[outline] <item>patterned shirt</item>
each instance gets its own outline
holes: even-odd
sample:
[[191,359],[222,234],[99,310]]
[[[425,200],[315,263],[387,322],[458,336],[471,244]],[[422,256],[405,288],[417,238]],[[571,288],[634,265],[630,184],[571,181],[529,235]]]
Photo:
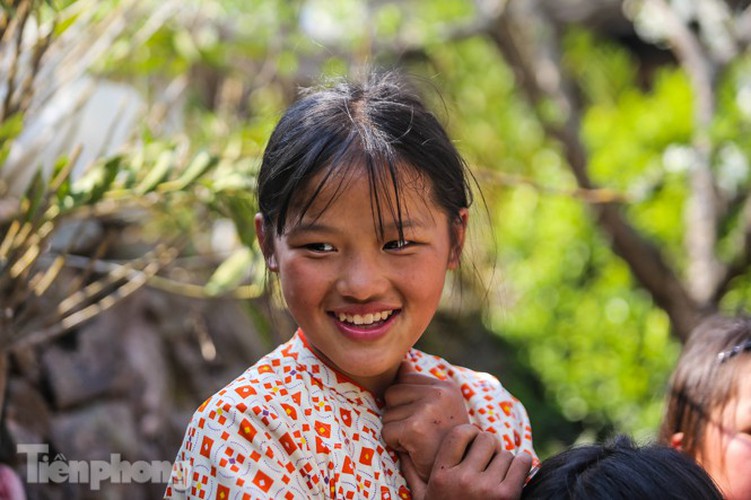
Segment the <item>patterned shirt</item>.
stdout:
[[[258,499],[407,499],[411,497],[407,484],[400,472],[397,454],[387,446],[381,437],[383,402],[321,361],[309,347],[302,331],[298,330],[292,339],[261,359],[236,379],[202,404],[193,416],[178,454],[165,498],[228,499],[235,500]],[[536,463],[528,417],[521,403],[505,390],[494,376],[451,365],[443,359],[412,349],[406,355],[417,371],[443,379],[451,379],[461,387],[471,422],[484,430],[498,434],[508,451],[531,453]]]

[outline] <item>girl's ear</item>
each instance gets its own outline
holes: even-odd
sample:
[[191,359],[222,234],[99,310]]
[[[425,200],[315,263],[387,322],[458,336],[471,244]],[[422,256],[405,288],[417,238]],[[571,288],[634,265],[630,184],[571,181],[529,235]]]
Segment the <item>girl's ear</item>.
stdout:
[[683,443],[684,434],[683,432],[679,432],[673,434],[670,439],[670,446],[674,448],[679,451],[683,451],[683,447],[682,443]]
[[268,269],[273,272],[278,272],[278,265],[273,250],[273,236],[266,234],[263,215],[261,213],[257,213],[254,219],[256,235]]
[[449,256],[448,269],[454,270],[458,268],[460,263],[463,249],[468,221],[468,208],[463,208],[459,210],[458,216],[452,223],[450,229],[453,233],[453,242],[454,244]]

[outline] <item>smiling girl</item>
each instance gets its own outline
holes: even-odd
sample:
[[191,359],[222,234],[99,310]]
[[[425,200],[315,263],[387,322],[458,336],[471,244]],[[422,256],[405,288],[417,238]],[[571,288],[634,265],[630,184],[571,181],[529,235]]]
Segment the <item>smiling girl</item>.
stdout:
[[[445,384],[457,388],[462,412],[434,419],[433,425],[447,429],[467,421],[496,436],[504,451],[534,457],[529,422],[524,407],[491,376],[451,365],[444,360],[412,349],[436,313],[448,271],[459,267],[471,200],[467,168],[439,122],[395,74],[380,74],[361,84],[346,82],[311,93],[292,105],[277,124],[265,151],[258,179],[259,212],[255,220],[257,236],[269,270],[278,275],[284,300],[299,328],[292,339],[266,356],[199,407],[191,422],[176,460],[188,471],[187,489],[173,480],[165,495],[171,498],[410,498],[410,492],[400,470],[399,455],[382,438],[385,391],[395,382],[401,369],[415,375],[409,378],[446,396]],[[407,389],[394,398],[406,406],[413,404]],[[390,427],[398,426],[399,417],[392,411]]]

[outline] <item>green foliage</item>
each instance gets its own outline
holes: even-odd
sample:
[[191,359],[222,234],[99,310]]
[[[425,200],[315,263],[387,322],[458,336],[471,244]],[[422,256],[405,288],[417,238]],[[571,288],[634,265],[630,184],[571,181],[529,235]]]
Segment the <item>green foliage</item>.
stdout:
[[211,296],[221,295],[237,288],[247,276],[249,270],[258,266],[253,264],[257,259],[257,255],[247,247],[240,247],[233,252],[222,264],[218,266],[206,284],[205,287],[206,292]]
[[627,193],[632,201],[628,207],[628,213],[634,223],[679,263],[683,253],[682,238],[684,232],[682,211],[687,194],[687,175],[691,167],[691,158],[681,158],[680,151],[687,151],[692,131],[692,98],[687,79],[677,68],[659,71],[651,91],[645,92],[635,88],[622,92],[613,103],[596,103],[591,106],[582,124],[582,134],[590,153],[590,169],[595,180]]
[[[605,430],[611,423],[622,431],[651,434],[659,423],[664,385],[678,352],[678,344],[671,338],[668,319],[634,283],[625,264],[612,254],[582,203],[571,199],[552,199],[533,192],[516,192],[503,209],[504,218],[495,218],[501,232],[499,247],[507,246],[503,263],[512,292],[511,312],[495,316],[496,328],[528,345],[530,363],[539,373],[568,418],[585,421],[591,428]],[[660,70],[649,91],[635,87],[635,64],[623,49],[576,31],[567,44],[566,60],[590,104],[580,131],[588,148],[590,172],[598,184],[614,188],[630,196],[624,213],[644,234],[662,248],[680,267],[683,235],[683,207],[686,196],[686,168],[669,170],[665,165],[666,150],[688,145],[692,130],[692,98],[686,77],[677,69]],[[555,172],[544,171],[539,180],[556,178]]]
[[8,117],[0,123],[0,171],[8,156],[13,139],[22,131],[23,123],[23,116],[21,113],[17,113],[9,117]]
[[86,205],[92,205],[100,201],[111,188],[121,168],[123,161],[122,156],[116,156],[100,163],[89,169],[87,173],[77,181],[71,185],[69,198],[62,202],[70,208]]
[[[496,49],[485,38],[473,37],[452,45],[439,44],[427,46],[432,66],[420,69],[425,74],[430,75],[436,72],[438,76],[433,78],[442,98],[437,100],[434,92],[428,92],[427,96],[433,99],[432,106],[441,116],[460,150],[476,170],[488,169],[517,174],[525,174],[534,156],[544,149],[546,141],[541,127],[527,106],[517,93],[513,73],[500,59]],[[491,66],[487,61],[495,61]]]
[[603,433],[611,424],[623,431],[647,433],[655,428],[659,418],[666,375],[672,367],[678,347],[669,334],[669,324],[664,314],[656,309],[645,294],[635,289],[625,265],[611,254],[593,227],[581,204],[572,199],[546,197],[529,188],[516,189],[503,209],[503,219],[496,218],[500,240],[502,273],[507,284],[504,296],[504,307],[491,312],[491,325],[506,336],[515,340],[528,355],[530,364],[540,375],[551,396],[571,420],[585,422],[590,429]]

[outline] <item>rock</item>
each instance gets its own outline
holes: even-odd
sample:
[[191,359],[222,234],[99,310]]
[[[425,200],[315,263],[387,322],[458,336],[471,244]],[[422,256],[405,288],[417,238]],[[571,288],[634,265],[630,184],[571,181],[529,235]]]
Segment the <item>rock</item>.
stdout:
[[51,251],[63,253],[70,253],[79,255],[91,252],[102,242],[104,231],[102,227],[102,223],[96,219],[90,219],[80,220],[72,219],[59,224],[54,233],[50,241]]
[[51,346],[42,354],[42,361],[46,374],[47,382],[52,392],[55,406],[60,409],[67,409],[91,400],[97,397],[119,395],[126,391],[129,383],[122,343],[118,334],[122,325],[114,324],[101,317],[71,337],[64,337],[62,341],[76,343],[73,350],[58,343]]
[[49,441],[50,411],[48,404],[40,392],[27,381],[19,378],[13,378],[9,381],[5,419],[5,423],[14,443],[40,443]]
[[137,430],[133,413],[129,405],[124,402],[117,401],[113,402],[96,403],[76,411],[61,413],[53,419],[51,427],[52,444],[55,451],[63,454],[69,460],[102,460],[109,461],[112,453],[119,454],[123,460],[141,460],[140,451],[141,444]]

